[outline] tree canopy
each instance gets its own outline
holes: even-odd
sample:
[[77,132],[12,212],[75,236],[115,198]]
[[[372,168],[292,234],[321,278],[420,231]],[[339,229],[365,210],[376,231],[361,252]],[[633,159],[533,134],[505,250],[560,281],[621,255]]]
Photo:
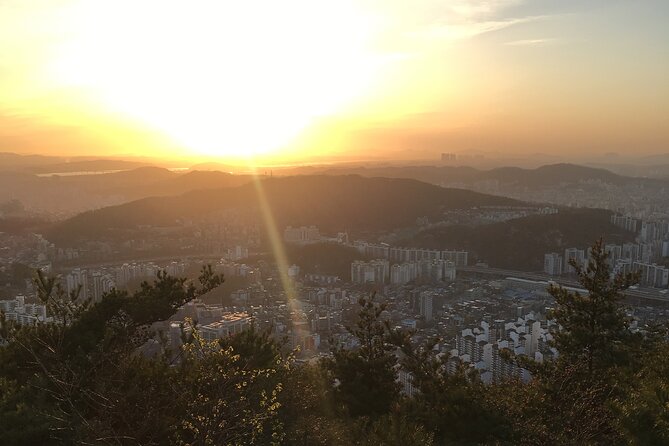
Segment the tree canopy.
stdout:
[[[533,372],[529,384],[514,380],[484,384],[475,369],[441,351],[437,337],[417,344],[412,332],[394,328],[384,317],[385,304],[375,294],[360,299],[356,321],[348,328],[349,346],[331,343],[331,354],[322,360],[301,364],[281,341],[254,327],[236,335],[208,342],[198,332],[196,321],[184,321],[181,346],[168,343],[161,327],[182,305],[222,284],[223,278],[205,267],[196,283],[162,274],[133,293],[112,290],[97,304],[82,299],[77,292],[66,293],[57,280],[38,273],[35,278],[39,298],[47,305],[52,321],[20,326],[0,315],[0,444],[219,445],[456,445],[496,444],[505,445],[554,445],[669,444],[669,345],[666,331],[656,327],[633,328],[623,303],[624,289],[636,280],[636,276],[611,276],[602,240],[594,244],[588,265],[573,264],[585,293],[558,287],[549,288],[556,302],[550,315],[557,357],[541,363],[507,353],[505,357]],[[400,374],[408,377],[415,391],[407,396],[399,382]]]

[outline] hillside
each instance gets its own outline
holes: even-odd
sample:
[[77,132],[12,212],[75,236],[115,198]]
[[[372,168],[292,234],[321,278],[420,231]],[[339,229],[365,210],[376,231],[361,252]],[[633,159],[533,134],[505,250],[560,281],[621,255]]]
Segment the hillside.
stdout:
[[[664,197],[669,189],[669,182],[655,179],[624,177],[606,170],[567,164],[556,164],[533,169],[510,167],[487,170],[479,170],[474,168],[446,166],[341,167],[288,169],[288,172],[300,172],[299,176],[320,175],[338,176],[351,174],[371,178],[379,177],[411,179],[445,187],[467,189],[488,194],[507,196],[523,201],[594,207],[613,208],[638,202],[639,197],[651,196]],[[250,181],[250,175],[234,175],[223,171],[209,170],[206,164],[203,169],[184,172],[175,172],[164,168],[148,166],[106,174],[39,176],[26,169],[0,170],[0,202],[17,199],[33,212],[64,216],[71,216],[87,210],[125,203],[143,198],[157,196],[173,196],[196,190],[240,186]],[[615,203],[610,205],[603,201],[615,196]],[[53,163],[46,169],[52,171]],[[71,167],[77,163],[65,163]]]
[[0,217],[0,233],[6,233],[15,235],[35,233],[41,233],[49,228],[51,223],[42,219],[34,217],[27,216],[25,217]]
[[551,186],[566,183],[574,183],[584,181],[601,181],[607,183],[619,185],[632,181],[655,181],[621,176],[607,170],[571,164],[552,164],[533,169],[527,169],[516,167],[504,167],[487,170],[480,170],[472,167],[462,166],[408,166],[386,167],[361,167],[349,169],[332,168],[325,173],[339,174],[344,173],[357,174],[370,177],[379,176],[394,178],[410,178],[435,184],[445,185],[458,183],[471,184],[482,181],[498,181],[503,184],[525,187]]
[[61,157],[48,156],[40,155],[24,155],[8,152],[0,152],[0,171],[13,170],[36,166],[41,166],[60,163],[65,160]]
[[250,182],[252,177],[245,175],[234,175],[229,173],[218,171],[196,171],[179,174],[172,173],[168,176],[160,179],[147,185],[140,189],[135,189],[127,187],[117,191],[130,199],[136,199],[154,196],[168,196],[179,195],[191,191],[206,189],[213,189],[225,187],[236,187]]
[[80,172],[96,172],[122,170],[132,169],[149,166],[150,164],[143,162],[107,159],[101,159],[97,160],[85,160],[51,164],[40,166],[30,167],[28,170],[34,173],[57,173]]
[[[443,188],[413,180],[380,178],[365,178],[358,176],[300,176],[262,180],[262,189],[276,221],[280,228],[290,225],[316,224],[326,233],[346,230],[351,232],[386,230],[413,225],[418,217],[426,216],[434,220],[440,219],[443,211],[489,205],[510,205],[520,203],[512,199],[482,194],[464,190]],[[129,230],[141,225],[169,226],[182,218],[193,219],[226,209],[255,209],[259,207],[259,197],[255,184],[247,184],[234,188],[211,189],[191,192],[175,197],[154,197],[83,213],[59,224],[50,231],[49,238],[60,243],[71,243],[80,238],[96,239],[108,236],[116,230]]]
[[[411,178],[446,187],[454,187],[513,198],[524,202],[545,203],[559,206],[596,208],[613,210],[623,208],[630,212],[642,211],[647,200],[652,199],[654,204],[660,208],[669,206],[669,182],[659,179],[621,176],[607,170],[570,164],[554,164],[531,169],[515,167],[507,167],[488,170],[481,170],[470,167],[438,166],[418,166],[359,168],[343,169],[345,173],[356,173],[366,176],[377,176]],[[327,171],[333,175],[343,171],[333,167]]]
[[461,249],[469,251],[472,258],[485,262],[494,267],[535,271],[542,270],[544,254],[550,252],[563,252],[565,248],[576,247],[583,249],[591,245],[593,240],[603,237],[605,241],[619,243],[634,240],[634,234],[612,225],[609,220],[611,212],[595,209],[568,209],[552,215],[535,215],[499,223],[475,227],[459,226],[440,227],[422,231],[410,240],[405,240],[403,245],[419,247]]
[[307,273],[331,275],[339,276],[342,280],[348,280],[350,277],[351,265],[352,261],[364,259],[364,256],[355,249],[351,247],[335,244],[321,243],[302,246],[290,245],[286,246],[286,253],[291,262],[300,266],[302,273]]
[[13,171],[0,171],[0,202],[17,199],[28,208],[36,212],[52,212],[60,214],[71,215],[90,209],[119,204],[146,197],[179,195],[194,190],[238,186],[250,181],[249,176],[237,175],[215,171],[205,171],[175,172],[160,167],[147,166],[128,170],[102,174],[40,176],[30,173],[17,170]]

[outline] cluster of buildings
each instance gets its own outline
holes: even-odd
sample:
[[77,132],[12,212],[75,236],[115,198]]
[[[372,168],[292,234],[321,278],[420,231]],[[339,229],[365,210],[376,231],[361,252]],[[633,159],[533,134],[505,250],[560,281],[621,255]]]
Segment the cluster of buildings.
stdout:
[[555,252],[545,254],[544,259],[544,272],[549,275],[554,276],[558,276],[564,274],[571,274],[575,272],[574,267],[570,264],[570,260],[574,259],[578,265],[585,265],[587,258],[585,250],[576,248],[569,248],[564,250],[564,256],[561,255]]
[[312,225],[310,226],[305,226],[295,227],[289,226],[285,228],[283,237],[285,242],[295,244],[305,244],[329,242],[344,244],[348,244],[348,234],[345,232],[340,232],[334,237],[327,237],[322,235],[318,227]]
[[232,261],[236,261],[245,259],[249,257],[249,251],[248,247],[240,245],[235,246],[227,249],[223,252],[223,259]]
[[358,240],[353,243],[353,247],[357,249],[359,253],[367,257],[373,258],[386,259],[392,262],[400,263],[409,262],[417,262],[429,260],[442,260],[451,262],[458,266],[467,266],[468,262],[468,252],[455,250],[436,250],[417,248],[393,247],[384,243],[376,244]]
[[[311,357],[318,354],[323,345],[323,340],[328,340],[334,335],[346,332],[342,324],[344,318],[350,309],[356,308],[359,294],[338,286],[319,287],[301,286],[298,292],[298,298],[285,301],[270,302],[266,305],[254,307],[251,310],[257,321],[259,329],[265,330],[269,329],[275,338],[285,341],[290,348],[299,349],[301,357]],[[348,347],[353,347],[348,336],[336,338]]]
[[182,336],[184,332],[189,332],[194,328],[190,325],[183,322],[187,319],[191,320],[204,340],[212,341],[240,333],[245,330],[249,329],[255,320],[248,312],[242,311],[232,311],[221,306],[211,305],[206,304],[198,300],[194,300],[181,307],[169,323],[168,338],[170,343],[173,348],[177,348],[183,343]]
[[5,317],[9,320],[14,321],[20,324],[32,324],[38,322],[47,322],[51,320],[51,318],[47,316],[47,310],[46,305],[34,303],[26,303],[26,297],[22,295],[18,295],[13,300],[0,300],[0,312],[4,313]]
[[611,223],[619,227],[638,234],[638,239],[643,243],[650,243],[656,241],[664,241],[669,240],[669,220],[661,219],[650,219],[648,220],[635,218],[629,215],[615,214],[611,216]]
[[416,280],[428,283],[433,283],[443,281],[450,281],[455,280],[456,274],[456,267],[454,263],[446,260],[434,260],[430,261],[406,262],[399,264],[394,264],[390,270],[390,285],[403,285]]
[[613,214],[611,217],[611,223],[618,227],[634,233],[638,232],[639,228],[640,222],[639,220],[628,215]]
[[526,202],[543,203],[549,203],[554,205],[618,210],[622,209],[634,215],[653,215],[668,208],[669,202],[666,192],[666,185],[662,182],[652,183],[644,179],[634,179],[630,178],[620,183],[607,181],[596,177],[588,178],[568,178],[568,175],[556,181],[547,180],[544,184],[532,183],[523,180],[517,181],[506,181],[502,179],[486,179],[467,181],[446,181],[440,185],[447,187],[456,187],[513,198]]
[[164,266],[160,266],[153,262],[141,262],[125,263],[119,267],[112,270],[115,273],[118,286],[123,286],[134,279],[143,279],[156,277],[157,273],[163,270],[172,276],[182,276],[184,273],[188,264],[184,262],[173,261]]
[[[621,245],[617,244],[605,244],[605,250],[608,255],[607,261],[613,274],[621,273],[640,272],[640,284],[647,287],[666,288],[669,284],[669,269],[654,262],[658,257],[655,253],[655,243],[626,243]],[[554,252],[545,254],[544,259],[544,272],[549,275],[555,276],[574,273],[574,269],[568,261],[573,258],[577,264],[586,265],[590,257],[590,249],[569,248],[565,250],[564,256]],[[663,241],[661,245],[665,245],[669,256],[669,241]],[[664,248],[661,254],[664,258]]]
[[368,283],[379,284],[403,285],[415,281],[419,281],[423,283],[432,283],[455,280],[456,274],[456,267],[453,262],[439,259],[408,262],[396,263],[391,266],[389,261],[385,259],[376,259],[369,261],[354,261],[351,265],[351,282],[355,284],[363,284]]
[[341,310],[345,303],[349,302],[351,294],[341,287],[330,287],[326,288],[324,287],[316,287],[314,288],[308,288],[304,290],[304,300],[318,307],[326,307],[335,310]]
[[123,287],[133,280],[147,280],[155,278],[159,271],[165,271],[172,276],[183,276],[188,264],[184,262],[173,261],[161,267],[153,262],[141,262],[125,263],[120,266],[108,268],[107,267],[86,269],[76,268],[63,275],[63,283],[68,294],[78,292],[81,299],[90,299],[95,302],[99,302],[104,294],[109,292],[113,289]]
[[[190,261],[173,261],[163,265],[159,265],[153,262],[138,262],[124,263],[119,266],[82,269],[76,268],[63,275],[63,283],[67,293],[78,292],[81,299],[88,298],[95,302],[99,302],[104,294],[109,292],[113,289],[125,287],[133,281],[154,279],[160,271],[164,271],[171,276],[178,277],[184,277],[188,269],[194,264]],[[246,264],[228,260],[224,258],[212,265],[214,271],[227,277],[244,277],[249,278],[251,283],[258,283],[262,279],[259,269]],[[233,259],[248,254],[246,248],[238,246],[230,250]]]
[[101,301],[104,294],[109,292],[116,287],[117,281],[110,272],[94,270],[90,271],[76,268],[64,276],[65,287],[68,294],[78,293],[80,299],[91,299],[95,302]]
[[633,262],[628,259],[620,259],[616,264],[614,271],[614,273],[621,273],[625,274],[635,272],[639,274],[639,284],[643,286],[658,288],[667,288],[669,285],[669,269],[663,266],[653,263]]
[[236,313],[227,313],[222,315],[219,320],[198,327],[199,330],[203,338],[208,341],[212,341],[240,333],[249,328],[252,322],[252,317],[244,312],[240,312]]
[[321,236],[318,227],[311,225],[313,226],[307,226],[295,227],[289,226],[285,228],[284,233],[284,241],[291,243],[295,243],[300,244],[320,242],[321,240]]
[[357,284],[373,283],[378,284],[383,284],[388,282],[390,275],[390,264],[388,260],[382,259],[377,259],[366,262],[364,261],[354,261],[351,265],[351,282]]
[[332,285],[340,283],[341,281],[340,277],[336,275],[312,273],[307,273],[309,274],[304,274],[304,280],[308,282],[312,282],[321,285]]
[[[543,316],[553,301],[546,289],[549,283],[510,278],[498,280],[474,280],[461,278],[443,290],[425,289],[420,291],[416,288],[408,291],[408,305],[414,309],[417,304],[422,312],[432,306],[432,323],[410,325],[410,319],[400,321],[402,326],[414,329],[418,344],[436,336],[444,340],[435,346],[438,355],[448,359],[444,362],[445,373],[453,373],[460,367],[475,369],[483,383],[499,383],[509,379],[527,381],[531,379],[531,373],[506,357],[505,351],[517,356],[543,361],[558,355],[551,345],[552,335],[557,326]],[[398,369],[398,380],[402,386],[404,393],[410,396],[416,393],[410,373]]]
[[360,254],[376,259],[369,261],[356,261],[351,264],[351,282],[355,284],[363,284],[367,283],[401,285],[416,281],[430,283],[455,280],[457,266],[466,266],[468,262],[468,252],[452,250],[435,250],[415,248],[392,247],[384,243],[376,244],[363,241],[356,241],[352,244]]
[[500,382],[511,379],[519,379],[527,383],[531,378],[529,371],[508,360],[504,359],[499,353],[505,349],[517,356],[526,356],[539,362],[543,361],[546,356],[553,357],[558,353],[548,343],[553,339],[550,331],[551,321],[543,321],[531,312],[513,321],[507,321],[503,319],[498,319],[491,322],[482,321],[475,327],[462,330],[456,337],[455,347],[451,352],[451,357],[457,358],[464,363],[473,366],[479,371],[481,379],[485,383]]
[[222,260],[213,265],[214,272],[225,275],[223,277],[245,277],[251,280],[249,282],[257,283],[261,282],[262,276],[260,269],[245,263],[231,262]]

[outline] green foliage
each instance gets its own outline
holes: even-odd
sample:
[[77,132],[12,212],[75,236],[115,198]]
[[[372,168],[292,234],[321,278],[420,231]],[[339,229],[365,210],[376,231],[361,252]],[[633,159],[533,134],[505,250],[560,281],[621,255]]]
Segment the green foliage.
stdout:
[[[287,366],[286,360],[275,353],[279,350],[267,338],[252,333],[230,342],[229,346],[204,342],[196,332],[176,357],[162,345],[153,330],[155,324],[168,318],[183,304],[221,284],[222,278],[205,267],[200,278],[200,286],[161,273],[153,284],[146,283],[133,295],[112,290],[96,305],[80,300],[76,292],[68,296],[56,280],[38,273],[36,280],[40,297],[47,306],[55,322],[18,326],[2,318],[0,335],[8,342],[0,350],[0,442],[6,444],[187,444],[267,444],[281,440],[282,432],[277,419],[278,399],[282,386],[276,378]],[[149,355],[141,353],[151,346],[158,347],[157,354]],[[254,357],[256,347],[260,354]]]
[[616,401],[616,408],[622,420],[622,428],[627,440],[634,445],[669,444],[669,345],[665,342],[648,351],[644,358],[644,367],[636,373],[629,382],[631,388],[626,396]]
[[279,344],[275,340],[271,339],[268,331],[263,332],[259,332],[253,325],[251,328],[233,336],[221,339],[218,342],[219,346],[225,349],[230,348],[251,368],[269,368],[274,366],[283,360],[282,350],[283,344]]
[[[624,290],[638,280],[635,274],[611,276],[602,239],[593,244],[588,265],[582,266],[572,260],[570,264],[575,268],[581,285],[587,292],[582,293],[555,286],[548,288],[555,301],[555,306],[550,315],[559,327],[555,332],[553,344],[560,354],[557,360],[541,364],[520,358],[514,358],[519,364],[531,370],[535,379],[528,385],[515,385],[510,390],[494,389],[489,398],[490,402],[509,419],[514,419],[512,439],[519,444],[623,444],[625,425],[630,436],[634,436],[645,417],[638,417],[640,400],[662,386],[662,379],[653,380],[647,368],[653,364],[652,357],[642,354],[658,345],[667,345],[662,337],[652,332],[643,334],[630,331],[630,322],[622,303]],[[653,402],[661,406],[661,397]],[[659,431],[647,430],[655,435]],[[640,377],[645,377],[650,380],[645,382]]]
[[[251,364],[262,362],[254,359],[248,350],[245,355],[236,354],[233,347],[221,348],[220,342],[206,342],[195,330],[193,338],[187,345],[179,367],[181,372],[176,375],[178,380],[175,384],[182,389],[187,389],[189,397],[183,401],[184,405],[179,422],[175,427],[175,444],[192,445],[208,445],[231,444],[242,445],[278,443],[282,438],[282,432],[276,416],[280,405],[278,398],[283,385],[273,378],[285,365],[281,360],[261,367]],[[243,344],[256,335],[250,335],[238,343]],[[250,346],[258,345],[257,340],[251,339]]]
[[500,435],[504,425],[486,403],[485,397],[487,390],[480,380],[477,371],[465,368],[458,360],[454,374],[448,372],[448,355],[440,353],[433,348],[438,339],[433,339],[420,348],[415,348],[408,342],[404,342],[402,350],[405,355],[401,363],[403,368],[411,374],[412,383],[418,392],[415,397],[404,402],[403,409],[410,419],[421,422],[435,437],[439,442],[454,442],[458,444],[478,444]]
[[0,279],[2,284],[8,283],[14,286],[21,287],[25,286],[26,280],[30,280],[33,276],[34,272],[34,269],[27,265],[17,262],[13,262],[8,270],[4,274],[0,274]]
[[554,344],[563,359],[569,362],[586,362],[588,373],[600,372],[617,365],[625,365],[629,360],[630,348],[634,343],[635,337],[629,329],[629,319],[621,302],[624,297],[623,291],[638,281],[638,275],[632,274],[625,275],[619,274],[612,280],[609,266],[607,262],[608,255],[604,250],[602,238],[593,245],[588,265],[584,267],[571,259],[570,264],[575,268],[580,284],[587,290],[587,294],[583,294],[552,285],[548,292],[554,297],[556,306],[551,315],[560,328],[555,335]]
[[361,432],[355,444],[362,446],[404,446],[408,445],[423,446],[432,446],[434,443],[434,435],[424,426],[419,423],[412,422],[398,413],[393,413],[389,415],[386,415],[375,421],[366,429]]
[[327,371],[317,364],[306,364],[300,365],[294,364],[287,372],[284,379],[284,391],[281,396],[281,405],[279,417],[284,427],[285,435],[284,444],[293,445],[347,445],[354,444],[356,438],[351,429],[354,421],[336,409],[336,405]]
[[[669,444],[669,345],[666,331],[645,327],[644,333],[633,333],[621,302],[624,289],[636,279],[632,276],[611,278],[601,240],[593,248],[592,260],[586,267],[575,266],[586,294],[555,287],[549,290],[556,300],[552,318],[560,325],[554,336],[559,358],[541,364],[509,354],[507,358],[531,370],[534,379],[528,384],[515,381],[483,385],[476,371],[435,350],[436,338],[417,348],[411,341],[412,333],[395,330],[380,316],[386,307],[373,296],[360,299],[357,322],[347,330],[360,344],[352,351],[333,344],[331,357],[317,363],[299,364],[280,342],[254,328],[216,342],[206,342],[191,321],[185,321],[180,350],[171,352],[158,329],[181,305],[219,286],[223,279],[207,267],[202,272],[199,285],[161,273],[153,284],[143,283],[135,294],[113,290],[95,305],[63,290],[57,281],[38,273],[35,279],[41,298],[55,322],[18,326],[0,315],[0,445],[40,444],[193,445],[361,445],[562,445]],[[401,395],[396,372],[401,369],[411,375],[416,394],[411,398]]]
[[484,261],[495,267],[531,271],[542,270],[544,253],[555,251],[559,252],[572,246],[585,246],[604,233],[608,240],[622,242],[634,240],[634,234],[617,227],[610,222],[611,211],[596,209],[578,208],[580,209],[561,209],[559,213],[547,215],[532,215],[501,222],[478,226],[468,225],[441,226],[431,227],[419,233],[410,240],[403,241],[405,245],[442,249],[462,249],[470,252],[470,262],[474,258]]
[[617,426],[617,420],[610,406],[612,395],[612,387],[597,377],[590,379],[584,371],[588,366],[583,363],[574,363],[570,364],[566,363],[550,364],[529,383],[525,384],[517,381],[513,381],[490,387],[485,397],[492,410],[508,422],[502,438],[509,444],[518,445],[608,445],[621,443],[621,436]]
[[378,416],[388,413],[392,405],[398,401],[399,397],[396,369],[397,359],[393,353],[396,348],[394,342],[395,336],[388,322],[379,320],[386,305],[376,303],[373,296],[359,299],[360,309],[356,325],[347,329],[361,343],[357,350],[348,350],[340,346],[333,346],[332,358],[324,361],[325,368],[329,371],[332,382],[335,382],[335,400],[347,410],[352,417],[367,416]]
[[341,245],[333,243],[318,243],[301,246],[297,245],[289,245],[286,247],[288,256],[292,262],[300,266],[301,270],[305,273],[309,273],[326,274],[339,276],[343,280],[347,280],[350,275],[350,266],[352,262],[363,258],[357,250],[348,246]]

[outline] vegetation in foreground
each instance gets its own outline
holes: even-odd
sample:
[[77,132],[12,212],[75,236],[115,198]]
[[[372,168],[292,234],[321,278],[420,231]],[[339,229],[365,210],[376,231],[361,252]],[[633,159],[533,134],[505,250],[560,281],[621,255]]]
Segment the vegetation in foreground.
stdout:
[[[353,351],[334,345],[331,357],[316,364],[300,365],[269,335],[252,330],[214,343],[203,340],[195,330],[184,330],[184,346],[173,352],[151,327],[173,315],[181,305],[220,285],[223,278],[204,268],[198,286],[162,273],[153,284],[144,283],[137,293],[112,291],[99,304],[79,303],[76,293],[68,296],[54,279],[38,274],[36,281],[42,298],[57,321],[19,327],[2,318],[0,327],[0,427],[0,444],[227,445],[280,444],[303,445],[460,445],[492,444],[527,445],[669,444],[669,345],[665,332],[656,327],[633,333],[622,305],[622,291],[635,281],[633,276],[611,278],[601,240],[594,245],[592,259],[586,267],[576,266],[585,296],[555,286],[549,290],[556,300],[552,318],[562,327],[553,341],[560,354],[556,360],[539,365],[522,357],[507,356],[532,371],[534,379],[527,385],[514,381],[484,386],[472,371],[463,367],[450,374],[445,372],[446,357],[435,352],[432,342],[415,349],[409,342],[410,333],[396,331],[379,317],[384,308],[372,297],[361,299],[358,322],[349,331],[360,340],[360,348]],[[411,373],[419,393],[412,399],[402,395],[396,379],[400,366]]]

